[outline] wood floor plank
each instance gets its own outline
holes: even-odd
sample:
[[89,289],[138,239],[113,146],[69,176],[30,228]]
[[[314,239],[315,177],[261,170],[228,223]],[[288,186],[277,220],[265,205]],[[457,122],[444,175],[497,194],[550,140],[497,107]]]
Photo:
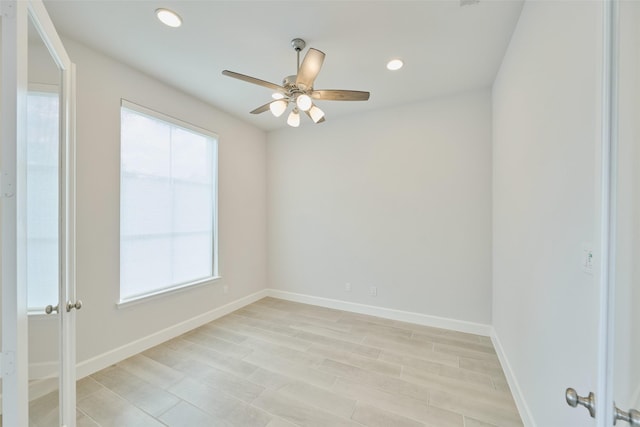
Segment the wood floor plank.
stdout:
[[343,397],[328,390],[320,388],[304,382],[297,381],[285,385],[278,390],[283,395],[310,405],[347,419],[350,418],[355,408],[356,400]]
[[91,378],[137,407],[154,416],[158,416],[177,403],[181,400],[164,389],[149,383],[117,365],[115,365],[93,374]]
[[225,421],[229,424],[234,426],[255,427],[264,427],[271,424],[274,417],[266,412],[251,405],[246,405],[246,404],[231,412],[226,418]]
[[212,387],[205,383],[191,378],[185,378],[167,390],[174,394],[176,397],[181,399],[209,414],[220,418],[224,418],[237,409],[244,406],[241,400],[217,388]]
[[176,366],[176,369],[190,377],[206,384],[213,388],[233,396],[243,401],[250,403],[264,390],[264,388],[242,377],[218,369],[198,361],[189,360]]
[[352,419],[368,427],[385,427],[389,426],[400,427],[424,427],[425,424],[407,418],[400,415],[385,411],[374,406],[358,403],[352,417]]
[[[181,401],[180,403],[173,407],[161,416],[159,418],[163,425],[175,427],[191,427],[200,426],[233,427],[222,419],[211,415],[184,401]],[[130,424],[122,424],[126,426]]]
[[327,358],[319,368],[320,371],[326,372],[341,378],[345,378],[354,381],[389,392],[409,396],[421,400],[428,401],[429,392],[427,387],[397,378],[387,376],[343,363],[334,361]]
[[399,377],[403,367],[399,364],[388,362],[364,356],[348,351],[330,346],[318,345],[314,345],[306,351],[313,355],[318,356],[349,364],[358,367],[394,377]]
[[464,417],[465,423],[465,427],[497,427],[495,425],[476,420],[472,418],[468,417]]
[[[100,427],[100,425],[86,414],[83,412],[77,409],[76,414],[76,427]],[[0,425],[2,425],[1,422],[1,418],[0,421]]]
[[353,427],[359,425],[354,422],[337,416],[309,405],[290,398],[275,391],[266,390],[253,404],[269,413],[276,415],[299,426],[318,427],[325,427],[329,426],[336,427]]
[[339,378],[334,385],[332,389],[337,394],[354,399],[385,410],[386,411],[419,421],[430,427],[463,427],[463,416],[454,412],[431,406],[428,403],[428,399],[416,399],[410,396],[394,393],[387,392],[374,387],[363,385],[358,382],[345,379]]
[[103,389],[77,402],[77,405],[80,410],[101,426],[106,427],[138,426],[143,427],[160,427],[165,425],[157,419],[151,416],[108,389]]
[[453,393],[439,392],[433,392],[431,396],[430,404],[443,409],[454,410],[479,421],[503,427],[522,427],[523,425],[515,407],[506,407],[502,405],[493,405],[494,402],[488,402],[482,399],[483,396],[466,397],[462,398],[458,395]]
[[262,367],[268,370],[274,371],[281,374],[293,377],[305,382],[322,387],[329,387],[335,382],[335,375],[315,369],[308,365],[302,364],[289,360],[280,358],[276,358],[266,353],[257,351],[243,359],[249,362]]
[[122,361],[116,365],[151,384],[155,385],[161,388],[166,388],[182,379],[183,375],[175,370],[153,360],[143,355],[139,354]]

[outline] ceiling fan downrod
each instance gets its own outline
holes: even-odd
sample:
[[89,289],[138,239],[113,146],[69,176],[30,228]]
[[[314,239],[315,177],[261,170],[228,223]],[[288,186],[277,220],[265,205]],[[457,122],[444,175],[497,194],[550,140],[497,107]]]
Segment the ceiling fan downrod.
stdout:
[[296,73],[298,73],[300,68],[300,52],[305,48],[306,44],[306,42],[302,39],[298,38],[294,38],[291,42],[291,46],[293,47],[297,54],[297,64]]

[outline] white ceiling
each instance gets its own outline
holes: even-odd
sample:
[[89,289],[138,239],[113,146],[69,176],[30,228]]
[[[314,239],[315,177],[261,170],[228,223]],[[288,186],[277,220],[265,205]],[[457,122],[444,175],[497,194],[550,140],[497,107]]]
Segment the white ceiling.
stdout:
[[[270,90],[224,76],[220,72],[227,69],[279,84],[283,77],[296,72],[296,55],[290,45],[291,38],[305,38],[307,45],[326,52],[324,65],[315,83],[315,89],[346,89],[371,91],[371,99],[365,102],[318,101],[328,120],[354,113],[411,103],[429,98],[488,86],[492,84],[522,7],[522,0],[483,0],[471,6],[460,6],[460,0],[367,1],[363,0],[218,1],[94,0],[45,0],[45,4],[60,34],[75,39],[176,87],[265,130],[270,130],[286,126],[286,116],[275,118],[268,111],[258,116],[248,114],[251,109],[270,101]],[[158,7],[171,8],[183,17],[183,26],[176,29],[167,27],[158,22],[153,11]],[[406,66],[399,71],[389,72],[384,65],[393,57],[402,57]],[[319,126],[303,117],[302,126]]]

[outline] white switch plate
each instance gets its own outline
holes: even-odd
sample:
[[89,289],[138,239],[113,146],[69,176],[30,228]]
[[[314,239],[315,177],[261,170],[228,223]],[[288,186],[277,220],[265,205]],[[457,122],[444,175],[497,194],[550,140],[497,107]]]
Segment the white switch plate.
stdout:
[[594,253],[593,248],[591,244],[583,244],[582,259],[582,266],[583,270],[586,274],[593,275],[593,271],[595,263]]

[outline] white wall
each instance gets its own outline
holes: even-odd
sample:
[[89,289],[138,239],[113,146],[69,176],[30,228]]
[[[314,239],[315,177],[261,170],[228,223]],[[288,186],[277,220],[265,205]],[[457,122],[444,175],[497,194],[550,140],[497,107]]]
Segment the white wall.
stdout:
[[[327,103],[327,122],[316,125],[305,119],[299,129],[285,129],[268,133],[268,197],[269,287],[280,290],[486,324],[491,322],[491,106],[489,90],[480,91],[333,120]],[[368,286],[377,286],[378,297],[368,296]],[[345,292],[346,282],[351,283],[352,292]]]
[[598,288],[595,278],[583,272],[581,262],[584,243],[592,242],[597,249],[596,231],[599,190],[596,185],[599,144],[599,125],[602,3],[598,2],[531,1],[526,3],[493,88],[493,197],[493,322],[496,333],[532,417],[531,421],[541,427],[592,425],[585,409],[569,409],[564,400],[564,390],[571,385],[583,395],[596,388]]
[[[266,133],[126,66],[70,40],[65,40],[65,45],[78,70],[77,93],[77,294],[84,304],[77,317],[78,363],[82,362],[207,312],[230,302],[264,289],[266,285]],[[116,308],[119,291],[119,129],[121,97],[219,134],[219,225],[220,271],[222,279],[212,284],[165,296],[121,309]],[[31,346],[32,360],[37,362],[46,352],[39,347],[38,336],[46,327],[41,319],[32,322]],[[228,294],[223,293],[223,285],[228,285]]]

